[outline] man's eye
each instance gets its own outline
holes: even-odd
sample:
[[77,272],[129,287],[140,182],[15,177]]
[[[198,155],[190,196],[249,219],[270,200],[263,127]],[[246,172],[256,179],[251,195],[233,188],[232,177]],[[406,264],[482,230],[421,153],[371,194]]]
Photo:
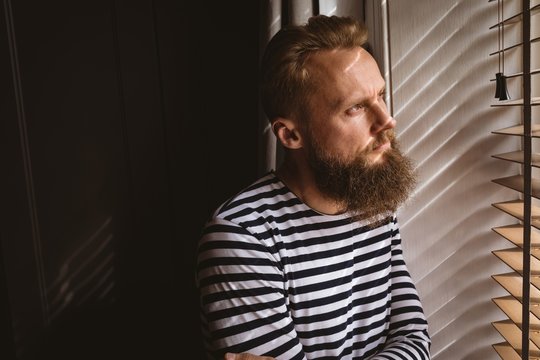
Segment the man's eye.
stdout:
[[364,106],[361,104],[357,104],[351,107],[346,111],[348,115],[352,115],[364,109]]

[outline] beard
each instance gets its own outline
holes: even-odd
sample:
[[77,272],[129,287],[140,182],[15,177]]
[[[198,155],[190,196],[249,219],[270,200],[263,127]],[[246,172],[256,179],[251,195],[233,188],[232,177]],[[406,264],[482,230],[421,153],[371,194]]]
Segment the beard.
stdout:
[[334,155],[329,154],[313,141],[309,145],[309,161],[315,176],[316,183],[322,193],[341,206],[357,220],[372,219],[374,226],[396,211],[409,197],[416,185],[416,175],[413,162],[401,153],[393,132],[380,135],[373,144],[379,144],[389,140],[391,144],[391,148],[384,152],[381,159],[373,164],[368,157],[374,146],[369,146],[352,160],[346,161]]

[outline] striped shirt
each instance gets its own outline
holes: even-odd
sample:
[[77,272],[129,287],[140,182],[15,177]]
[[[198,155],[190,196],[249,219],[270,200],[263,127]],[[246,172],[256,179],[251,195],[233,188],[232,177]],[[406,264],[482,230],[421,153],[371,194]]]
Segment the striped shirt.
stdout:
[[306,205],[287,188],[274,174],[270,172],[221,206],[206,225],[198,247],[197,282],[200,293],[202,328],[209,359],[222,359],[225,352],[246,352],[283,359],[429,359],[430,338],[427,331],[427,324],[418,295],[404,262],[396,216],[389,216],[383,225],[376,227],[354,220],[347,214],[329,215],[318,213]]

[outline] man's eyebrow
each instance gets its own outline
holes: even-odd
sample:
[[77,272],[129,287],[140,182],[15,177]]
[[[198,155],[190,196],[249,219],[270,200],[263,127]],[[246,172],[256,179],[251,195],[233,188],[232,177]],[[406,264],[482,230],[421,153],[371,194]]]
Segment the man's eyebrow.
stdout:
[[357,97],[352,97],[346,98],[340,97],[342,98],[336,98],[332,99],[331,104],[333,109],[335,110],[340,109],[346,106],[365,103],[367,100],[366,96],[361,98]]
[[[337,110],[349,103],[354,104],[358,103],[359,104],[366,102],[368,98],[359,99],[347,98],[339,97],[335,97],[331,99],[330,100],[330,105],[333,110]],[[386,84],[380,88],[379,93],[377,94],[382,95],[386,93]]]

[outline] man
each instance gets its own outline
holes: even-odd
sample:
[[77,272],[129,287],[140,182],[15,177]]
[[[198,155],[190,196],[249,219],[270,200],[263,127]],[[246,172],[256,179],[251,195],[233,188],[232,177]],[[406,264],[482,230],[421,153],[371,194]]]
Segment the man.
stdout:
[[395,120],[389,115],[384,100],[385,84],[375,61],[362,47],[367,37],[366,29],[351,18],[315,16],[306,25],[283,28],[269,42],[262,61],[261,94],[264,108],[277,138],[285,149],[284,162],[278,169],[267,174],[222,205],[206,225],[199,245],[197,279],[200,291],[202,324],[209,358],[226,359],[429,359],[430,338],[420,301],[403,259],[400,236],[395,213],[416,185],[413,165],[398,149],[394,134]]

